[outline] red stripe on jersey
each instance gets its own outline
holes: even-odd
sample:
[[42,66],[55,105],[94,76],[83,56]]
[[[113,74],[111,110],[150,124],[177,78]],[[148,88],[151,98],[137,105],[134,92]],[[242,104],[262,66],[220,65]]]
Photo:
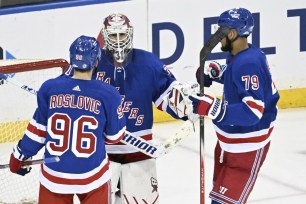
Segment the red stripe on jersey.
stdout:
[[125,133],[125,132],[116,140],[111,140],[107,138],[105,138],[105,142],[109,144],[113,144],[117,143],[124,137]]
[[46,131],[40,130],[35,126],[30,123],[29,123],[27,127],[27,130],[40,137],[46,138]]
[[246,101],[246,102],[248,105],[249,106],[252,108],[256,109],[260,112],[261,112],[262,115],[264,111],[264,107],[259,105],[256,103],[252,101]]
[[[149,141],[153,139],[153,138],[152,134],[147,134],[149,135],[140,136],[141,138],[147,141]],[[119,142],[115,144],[118,145],[127,145],[121,142]],[[113,144],[108,144],[111,145]]]
[[253,137],[243,138],[229,138],[222,135],[217,132],[216,133],[219,140],[225,143],[229,144],[246,143],[259,143],[265,141],[270,135],[274,127],[270,128],[267,134],[262,135]]
[[110,165],[109,159],[106,164],[107,165],[104,165],[100,171],[90,177],[81,179],[76,179],[60,178],[52,175],[48,173],[44,170],[43,165],[41,165],[42,173],[45,178],[52,182],[57,184],[74,185],[86,185],[91,183],[97,180],[102,177],[107,170],[109,170],[109,163]]

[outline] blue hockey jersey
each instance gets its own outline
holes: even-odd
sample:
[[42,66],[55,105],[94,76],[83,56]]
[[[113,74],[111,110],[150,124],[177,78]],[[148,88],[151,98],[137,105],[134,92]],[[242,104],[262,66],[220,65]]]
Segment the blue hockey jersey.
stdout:
[[222,77],[222,80],[224,85],[223,98],[226,109],[224,117],[220,121],[213,120],[214,127],[222,149],[229,152],[244,152],[256,150],[266,145],[271,139],[271,133],[273,129],[277,114],[277,103],[280,97],[278,92],[273,82],[265,54],[258,48],[250,44],[249,43],[249,48],[240,52],[234,56],[229,55],[227,58],[227,67]]
[[59,162],[43,164],[40,174],[40,182],[52,192],[61,193],[86,193],[101,186],[110,179],[111,173],[109,169],[109,160],[106,153],[105,146],[105,142],[115,143],[121,140],[125,131],[125,119],[122,111],[121,102],[121,98],[116,89],[109,85],[96,80],[80,80],[63,75],[53,79],[51,79],[42,84],[38,92],[37,99],[38,106],[32,119],[27,127],[25,134],[19,144],[23,154],[28,157],[36,154],[43,147],[45,147],[45,158],[56,156],[61,157]]
[[[122,107],[126,120],[126,124],[127,130],[135,135],[147,140],[152,140],[153,113],[152,102],[156,104],[154,105],[159,109],[167,112],[175,118],[177,118],[176,114],[169,108],[163,98],[172,88],[172,86],[178,83],[175,78],[160,60],[153,53],[138,49],[133,49],[130,61],[125,67],[116,67],[110,63],[104,49],[102,52],[102,59],[98,66],[97,72],[93,76],[96,80],[101,80],[114,86],[119,92],[122,97]],[[141,160],[149,157],[139,152],[133,148],[123,144],[116,144],[114,145],[107,145],[107,151],[111,159],[117,162],[123,163]]]

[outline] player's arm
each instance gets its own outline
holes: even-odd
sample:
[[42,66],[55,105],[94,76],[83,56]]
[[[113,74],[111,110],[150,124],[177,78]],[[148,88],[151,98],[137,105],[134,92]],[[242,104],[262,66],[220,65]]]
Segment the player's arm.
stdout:
[[194,112],[198,113],[202,115],[208,116],[217,122],[224,125],[228,125],[249,126],[257,123],[261,118],[263,114],[265,106],[264,101],[264,80],[261,75],[258,67],[254,64],[245,64],[238,69],[236,69],[232,74],[233,82],[237,88],[238,92],[237,99],[237,103],[226,105],[223,100],[213,97],[206,95],[202,97],[194,96],[189,97],[193,102]]
[[154,76],[154,81],[155,85],[154,90],[154,95],[153,99],[155,102],[156,107],[160,110],[164,111],[171,115],[173,118],[185,120],[190,119],[192,114],[191,102],[188,98],[188,95],[193,94],[199,92],[199,85],[195,82],[181,83],[177,81],[172,73],[168,70],[166,66],[162,65],[163,66],[159,65],[160,69],[156,69]]
[[154,57],[151,63],[152,69],[153,82],[152,82],[154,86],[152,87],[153,91],[153,100],[157,109],[166,112],[172,116],[174,118],[178,119],[182,118],[169,107],[169,104],[167,100],[166,101],[167,96],[171,91],[175,85],[179,84],[179,83],[174,76],[170,71],[159,59],[155,58]]
[[30,172],[31,168],[22,168],[23,161],[29,160],[32,156],[36,155],[39,150],[45,145],[46,131],[46,123],[47,125],[46,116],[46,112],[47,102],[44,96],[42,89],[39,89],[37,98],[38,106],[36,110],[25,131],[24,135],[20,141],[14,146],[13,151],[11,155],[10,162],[10,170],[14,173],[21,174],[19,175],[24,175]]
[[107,121],[106,122],[106,126],[104,134],[105,136],[105,142],[109,144],[113,144],[118,142],[124,137],[126,128],[126,122],[123,111],[122,110],[121,101],[121,97],[114,87],[108,87],[112,90],[111,94],[112,93],[107,104],[106,105],[106,117]]
[[[189,120],[193,121],[197,119],[192,113],[192,102],[189,98],[190,95],[195,95],[199,93],[199,85],[195,82],[187,82],[189,83],[177,84],[173,85],[171,90],[167,96],[168,105],[172,110],[177,115],[181,118],[188,116]],[[222,78],[223,74],[226,69],[227,65],[221,65],[215,61],[209,61],[204,68],[204,86],[209,87],[212,83],[214,81],[221,83],[224,83]],[[196,75],[198,83],[200,83],[200,69],[198,69]],[[214,117],[213,115],[210,116]]]

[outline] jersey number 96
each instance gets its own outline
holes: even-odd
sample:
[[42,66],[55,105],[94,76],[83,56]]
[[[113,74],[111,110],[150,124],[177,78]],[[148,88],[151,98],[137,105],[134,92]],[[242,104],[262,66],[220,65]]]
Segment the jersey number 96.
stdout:
[[87,126],[87,130],[93,130],[97,129],[98,125],[97,121],[94,117],[88,116],[81,116],[76,120],[72,124],[71,118],[66,114],[55,113],[49,118],[47,128],[48,128],[48,132],[52,140],[47,142],[46,147],[50,154],[60,156],[68,150],[69,150],[70,140],[72,138],[71,146],[71,150],[75,155],[77,157],[87,158],[91,155],[96,151],[96,144],[97,136],[92,132],[84,131],[84,126]]

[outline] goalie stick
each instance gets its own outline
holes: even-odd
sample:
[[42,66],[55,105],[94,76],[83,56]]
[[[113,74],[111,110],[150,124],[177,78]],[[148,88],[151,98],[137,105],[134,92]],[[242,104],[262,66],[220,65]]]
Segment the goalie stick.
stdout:
[[[204,96],[204,75],[201,73],[204,73],[204,65],[207,58],[215,46],[229,33],[230,29],[227,27],[221,26],[209,39],[205,44],[201,50],[200,53],[200,96]],[[204,117],[200,115],[200,204],[204,204],[205,202],[205,179],[204,160],[204,155],[205,157],[204,150]]]
[[150,142],[145,140],[140,137],[137,137],[127,131],[124,137],[121,141],[121,142],[125,144],[133,147],[139,151],[145,154],[154,158],[158,158],[168,153],[176,146],[180,143],[180,141],[192,133],[194,129],[193,127],[193,123],[188,120],[184,122],[174,134],[163,142],[158,144],[153,144]]
[[[57,157],[52,157],[41,159],[34,160],[28,161],[23,162],[22,167],[24,167],[34,165],[45,163],[49,163],[58,162],[60,161],[60,158],[56,156]],[[5,164],[1,165],[0,163],[0,169],[2,169],[9,168],[9,164]]]
[[[143,139],[144,138],[134,136],[133,134],[127,131],[124,137],[120,142],[121,142],[136,149],[141,152],[153,158],[157,158],[165,155],[166,154],[176,146],[178,145],[181,140],[189,135],[193,132],[193,125],[190,121],[186,121],[175,133],[174,135],[168,138],[165,142],[158,144],[153,144],[150,142]],[[14,79],[10,78],[5,75],[1,73],[0,74],[0,78],[1,78],[12,84],[29,92],[35,95],[37,95],[37,91],[35,89],[28,86]]]

